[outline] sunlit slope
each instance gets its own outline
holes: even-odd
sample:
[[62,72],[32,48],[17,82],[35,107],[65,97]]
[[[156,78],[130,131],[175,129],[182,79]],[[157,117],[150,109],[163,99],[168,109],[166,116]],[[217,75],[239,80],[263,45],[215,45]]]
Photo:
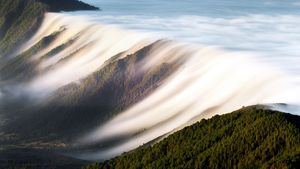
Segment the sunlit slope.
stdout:
[[295,116],[265,109],[259,106],[255,106],[242,109],[226,115],[216,116],[210,119],[201,121],[189,127],[187,127],[171,135],[160,142],[152,146],[146,145],[135,150],[103,163],[99,165],[92,165],[87,169],[113,168],[117,169],[136,168],[182,168],[186,169],[191,168],[216,168],[220,169],[235,168],[296,168],[300,165],[300,120],[299,116]]

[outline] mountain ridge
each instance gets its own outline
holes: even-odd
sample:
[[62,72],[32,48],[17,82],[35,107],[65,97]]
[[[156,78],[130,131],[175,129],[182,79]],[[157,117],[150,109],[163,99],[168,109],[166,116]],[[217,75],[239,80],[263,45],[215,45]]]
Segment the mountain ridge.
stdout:
[[51,12],[71,11],[82,10],[100,10],[100,8],[93,6],[89,4],[83,2],[79,0],[36,0],[39,2],[46,4],[48,7],[48,11]]
[[85,3],[81,1],[75,0],[0,0],[0,50],[0,60],[7,57],[12,54],[27,40],[37,31],[43,21],[44,15],[47,12],[75,11],[78,10],[99,10],[99,8]]
[[[4,163],[0,164],[0,168],[7,168],[7,166],[22,167],[29,169],[38,169],[42,167],[45,169],[59,169],[67,167],[78,169],[82,168],[87,169],[125,169],[130,168],[134,169],[143,168],[180,168],[184,169],[195,168],[214,168],[218,169],[237,168],[264,168],[269,169],[277,168],[296,169],[300,162],[300,116],[293,115],[277,111],[270,110],[268,106],[259,105],[257,106],[245,107],[225,115],[217,115],[209,119],[204,119],[194,124],[172,134],[161,141],[151,144],[146,144],[136,149],[104,162],[91,164],[93,162],[78,160],[64,156],[64,153],[61,153],[45,149],[9,149],[0,151],[0,161],[4,160]],[[24,159],[31,161],[31,163],[18,158],[16,158],[24,155]],[[9,157],[10,162],[6,161]]]
[[[77,10],[90,10],[97,9],[80,1],[36,0],[0,0],[0,38],[0,82],[0,150],[3,154],[18,153],[22,154],[28,150],[38,157],[45,152],[36,152],[35,149],[50,151],[49,158],[57,158],[56,154],[51,155],[51,151],[78,152],[89,157],[89,150],[99,153],[105,153],[130,141],[134,142],[135,148],[143,144],[172,133],[180,125],[175,125],[169,130],[153,135],[146,141],[138,141],[143,135],[160,129],[161,125],[170,123],[181,115],[187,116],[187,121],[192,118],[192,113],[188,111],[189,107],[195,108],[206,102],[208,95],[219,104],[219,94],[225,91],[218,89],[225,78],[212,78],[217,84],[205,84],[211,80],[201,81],[200,71],[204,76],[220,67],[206,65],[216,61],[224,64],[215,52],[209,55],[200,52],[194,59],[195,65],[186,64],[194,53],[181,46],[171,42],[162,40],[146,43],[137,43],[132,36],[125,36],[129,33],[117,30],[113,31],[102,26],[86,24],[63,14],[47,13]],[[202,121],[177,132],[154,146],[147,145],[104,163],[96,164],[96,168],[165,168],[169,166],[176,168],[231,168],[251,168],[267,166],[273,162],[288,160],[284,165],[298,163],[299,149],[299,118],[263,108],[258,106],[243,109],[227,116],[216,116],[212,119]],[[241,85],[232,95],[228,95],[229,100],[220,100],[225,104],[201,105],[210,112],[205,117],[205,111],[195,109],[193,117],[197,119],[214,116],[219,110],[214,107],[231,106],[236,108],[249,103],[242,99],[237,92],[241,92],[249,98],[256,97],[251,93],[259,93],[265,90],[249,90],[248,86],[258,85],[267,89],[269,83],[261,84],[267,79],[256,76],[258,80],[248,79],[247,86]],[[196,101],[177,108],[188,99],[181,97],[191,95],[198,91],[208,94],[197,96]],[[23,53],[16,54],[20,46],[34,34],[42,36],[25,47]],[[131,112],[131,107],[135,107],[148,98],[152,104],[145,104]],[[121,118],[119,125],[113,119],[129,111],[129,116]],[[197,64],[202,57],[216,58],[216,60],[207,59],[204,64]],[[104,129],[108,133],[108,137],[101,138]],[[225,82],[242,83],[230,78]],[[50,30],[40,34],[38,28]],[[78,23],[82,23],[84,28],[78,30]],[[257,74],[245,73],[246,78]],[[232,106],[230,101],[241,100]],[[235,73],[238,69],[230,70],[228,74]],[[244,148],[240,140],[245,141],[247,146]],[[267,144],[262,138],[266,138],[271,144]],[[47,23],[45,27],[41,26],[42,21]],[[174,81],[179,76],[180,84]],[[128,125],[131,132],[126,134]],[[88,41],[92,36],[96,41]],[[191,124],[182,122],[180,126]],[[120,153],[131,150],[122,149]],[[217,76],[227,77],[222,73]],[[254,104],[262,102],[258,99]],[[259,131],[260,127],[267,131]],[[256,72],[251,66],[250,71]],[[180,92],[187,89],[188,93]],[[86,140],[81,146],[81,140]],[[281,151],[286,156],[280,156]],[[205,68],[204,72],[198,68]],[[101,157],[92,159],[106,159]],[[69,2],[75,2],[71,6]],[[58,83],[61,79],[64,83]]]
[[115,158],[104,162],[86,167],[86,169],[106,169],[110,168],[121,169],[130,168],[134,169],[143,168],[199,168],[214,168],[218,169],[235,168],[296,168],[300,163],[300,117],[293,115],[267,109],[265,106],[249,106],[225,115],[217,115],[209,119],[204,119],[194,124],[174,133],[161,141],[153,145],[144,145],[139,148]]

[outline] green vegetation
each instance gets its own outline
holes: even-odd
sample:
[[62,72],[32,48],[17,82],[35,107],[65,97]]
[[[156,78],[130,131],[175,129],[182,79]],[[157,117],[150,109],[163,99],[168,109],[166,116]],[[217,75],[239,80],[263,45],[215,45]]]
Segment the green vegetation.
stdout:
[[[13,108],[14,120],[18,117],[21,119],[6,129],[13,133],[18,132],[22,136],[26,137],[18,140],[24,141],[28,138],[34,137],[38,139],[41,137],[44,139],[51,137],[56,138],[71,138],[81,134],[82,132],[87,131],[113,117],[113,116],[146,97],[154,90],[173,72],[177,69],[178,63],[163,63],[146,71],[141,71],[138,66],[140,62],[154,46],[150,45],[133,54],[117,59],[118,55],[107,61],[102,68],[98,71],[81,80],[80,83],[73,83],[59,89],[46,101],[39,105],[32,105],[25,109],[17,109]],[[59,63],[55,65],[53,66],[59,66]],[[64,59],[59,62],[64,62]],[[75,129],[73,126],[77,126]]]
[[[11,120],[0,127],[8,133],[1,133],[0,146],[0,165],[7,167],[12,163],[24,164],[24,161],[13,161],[14,159],[21,160],[26,158],[25,164],[31,167],[36,164],[51,167],[61,159],[66,166],[73,165],[70,160],[56,154],[50,155],[46,152],[29,152],[32,156],[22,150],[12,150],[18,152],[11,154],[11,150],[6,148],[26,148],[55,149],[62,145],[68,148],[64,143],[89,130],[146,97],[154,90],[173,72],[178,68],[178,63],[163,63],[146,71],[139,71],[139,61],[143,59],[151,49],[151,44],[135,53],[122,58],[116,56],[111,59],[98,71],[83,79],[79,84],[75,83],[63,87],[55,92],[49,99],[42,103],[31,104],[29,99],[20,97],[16,100],[5,99],[6,104],[0,111],[4,117]],[[300,117],[269,110],[259,106],[255,106],[242,109],[231,114],[220,116],[216,116],[211,119],[202,121],[175,133],[155,145],[145,145],[133,151],[99,164],[94,164],[85,168],[89,169],[112,168],[219,168],[295,168],[300,165]],[[19,48],[21,44],[33,35],[40,25],[43,19],[43,14],[47,11],[91,10],[96,8],[78,1],[56,0],[0,0],[0,64],[1,83],[10,81],[5,85],[9,86],[13,80],[19,80],[25,82],[39,72],[35,68],[42,60],[53,56],[72,44],[77,40],[75,38],[57,47],[37,60],[33,60],[31,57],[48,45],[55,39],[60,32],[56,32],[44,38],[27,51],[18,56],[6,60],[7,57]],[[57,66],[74,55],[61,59]],[[81,166],[82,162],[74,167]]]
[[6,56],[11,53],[15,50],[26,40],[32,36],[34,32],[38,29],[42,20],[43,15],[46,10],[46,6],[41,3],[37,2],[33,0],[0,0],[1,7],[0,8],[0,58]]
[[216,169],[247,168],[297,168],[300,164],[300,117],[265,109],[261,106],[254,106],[239,110],[230,114],[220,116],[216,116],[208,120],[204,120],[177,132],[171,135],[160,142],[152,146],[146,145],[135,150],[105,162],[88,166],[84,169],[125,169],[180,168],[184,169],[193,168],[212,168]]
[[97,10],[98,8],[92,6],[77,0],[0,0],[0,59],[9,55],[16,51],[20,46],[23,43],[31,37],[36,31],[42,22],[45,11],[57,12],[62,11],[87,10]]
[[33,59],[32,57],[40,51],[46,47],[56,39],[58,35],[64,31],[65,30],[63,30],[52,33],[51,35],[45,37],[26,51],[10,59],[4,64],[0,65],[0,80],[3,81],[10,81],[10,82],[14,81],[14,82],[28,79],[28,80],[32,77],[37,73],[36,67],[44,58],[52,56],[54,54],[55,54],[61,50],[56,48],[51,51],[44,56],[38,59]]

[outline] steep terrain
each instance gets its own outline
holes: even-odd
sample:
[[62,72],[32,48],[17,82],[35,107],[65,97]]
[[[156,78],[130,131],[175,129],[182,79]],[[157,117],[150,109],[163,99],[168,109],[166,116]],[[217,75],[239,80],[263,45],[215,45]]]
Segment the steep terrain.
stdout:
[[[157,67],[154,67],[144,72],[137,71],[138,64],[146,55],[154,45],[150,45],[133,54],[129,55],[122,59],[116,60],[112,59],[108,60],[106,65],[101,69],[86,78],[82,79],[80,83],[72,83],[59,89],[50,97],[42,103],[16,110],[13,108],[7,112],[14,114],[14,121],[18,121],[12,125],[8,125],[4,130],[10,133],[19,133],[19,139],[22,144],[29,138],[35,137],[37,140],[61,138],[59,139],[73,138],[81,134],[82,132],[87,131],[109,119],[119,112],[143,99],[159,86],[159,85],[171,72],[175,71],[178,65],[174,63],[169,64],[165,63]],[[12,73],[14,74],[11,78],[21,77],[31,78],[30,74],[34,74],[32,69],[35,64],[31,63],[21,67],[19,71],[11,72],[3,73],[5,78]],[[18,64],[12,67],[17,68],[23,64],[14,61],[13,62]],[[20,56],[22,59],[26,55],[27,51],[24,56]],[[8,66],[8,70],[13,66]],[[75,129],[73,126],[77,126]]]
[[43,19],[44,13],[47,12],[71,11],[78,10],[98,10],[98,8],[84,3],[80,1],[74,0],[0,0],[1,7],[0,8],[0,59],[10,54],[14,51],[18,49],[18,47],[32,36],[37,30],[41,24]]
[[[101,67],[79,79],[79,83],[70,81],[65,85],[55,88],[54,91],[45,91],[37,94],[21,89],[40,76],[43,77],[53,70],[63,68],[70,60],[73,61],[81,51],[86,51],[93,42],[83,42],[87,44],[79,48],[78,45],[81,40],[81,34],[88,32],[88,30],[84,30],[74,35],[68,33],[69,29],[68,25],[63,24],[47,34],[37,41],[29,45],[30,47],[21,52],[10,52],[8,49],[3,56],[11,53],[11,57],[3,57],[3,61],[0,64],[0,99],[1,131],[0,148],[6,150],[9,148],[39,148],[68,149],[72,147],[72,142],[84,133],[89,132],[97,126],[105,122],[120,112],[137,103],[149,95],[162,84],[162,83],[172,72],[176,71],[179,65],[180,61],[167,62],[163,62],[146,70],[141,70],[141,64],[158,46],[167,43],[162,41],[150,43],[144,46],[138,47],[132,52],[127,52],[121,50],[114,52],[114,56],[104,62]],[[9,19],[14,25],[19,20],[31,22],[31,18],[40,20],[30,24],[40,27],[40,22],[44,21],[45,12],[53,11],[70,10],[93,9],[76,1],[64,3],[68,1],[15,1],[11,0],[0,3],[4,5],[3,7],[11,8],[11,12],[16,14],[14,18]],[[27,26],[23,27],[15,26],[22,35],[13,36],[13,33],[4,33],[14,41],[22,43],[21,38],[28,40],[25,35],[31,36],[25,30],[33,30],[33,28]],[[41,65],[61,54],[65,50],[70,48],[73,50],[66,56],[62,56],[56,63],[41,70]],[[4,40],[8,48],[2,47],[0,49],[18,48],[18,44]],[[20,18],[20,11],[25,11],[30,15],[25,18]],[[35,7],[40,10],[34,10],[39,13],[30,13]],[[44,53],[39,58],[35,58],[39,53]],[[58,41],[62,37],[67,39],[65,41]],[[38,95],[48,93],[47,97]],[[9,26],[7,30],[11,30],[13,26]],[[53,46],[56,41],[60,44]],[[51,26],[55,25],[57,18]],[[2,13],[6,14],[2,7]],[[2,18],[7,22],[8,18]],[[101,30],[100,25],[96,28]]]
[[42,21],[44,12],[46,11],[46,6],[41,3],[35,2],[35,0],[1,0],[0,2],[1,6],[0,11],[0,59],[12,52],[16,49],[29,38],[33,35],[40,25]]
[[[82,159],[99,161],[106,160],[173,133],[204,118],[209,118],[217,114],[228,113],[243,106],[261,103],[286,103],[286,90],[294,87],[286,84],[285,78],[279,73],[252,58],[232,54],[218,49],[195,46],[168,40],[161,40],[137,33],[94,22],[83,16],[74,16],[69,13],[55,13],[62,11],[85,10],[94,10],[98,8],[73,0],[0,0],[0,153],[0,161],[4,169],[14,163],[18,167],[24,164],[34,168],[50,168],[79,167],[86,164]],[[171,136],[151,148],[148,145],[137,150],[108,162],[102,163],[97,167],[127,168],[132,167],[136,168],[145,167],[155,168],[167,166],[183,168],[191,168],[203,165],[215,168],[214,164],[220,164],[217,168],[231,167],[251,164],[255,167],[268,166],[272,161],[289,160],[282,165],[293,164],[293,159],[297,162],[299,145],[298,117],[258,108],[253,107],[243,109],[233,114],[202,121]],[[235,140],[244,141],[234,144]],[[292,156],[285,156],[288,152]],[[270,145],[263,140],[269,141]],[[182,150],[177,147],[183,146]],[[298,123],[293,123],[291,119]]]
[[[85,167],[86,169],[115,168],[113,169],[142,168],[217,168],[283,168],[296,169],[300,162],[300,117],[276,111],[269,110],[262,106],[246,107],[226,115],[216,116],[210,119],[203,120],[191,126],[185,128],[169,136],[158,143],[146,144],[135,150],[124,154],[111,160],[96,164],[92,164]],[[78,169],[85,165],[92,162],[77,160],[67,157],[60,153],[56,153],[50,150],[43,150],[39,149],[8,149],[0,152],[0,168],[15,167],[24,167],[28,169],[51,168],[51,169],[70,168]]]
[[260,106],[251,106],[226,115],[216,116],[210,119],[201,121],[191,126],[185,128],[169,136],[157,144],[143,146],[135,150],[103,163],[92,165],[85,169],[115,168],[113,169],[142,168],[183,168],[181,169],[206,168],[224,169],[233,168],[292,168],[296,169],[300,164],[300,117],[275,111],[268,110]]

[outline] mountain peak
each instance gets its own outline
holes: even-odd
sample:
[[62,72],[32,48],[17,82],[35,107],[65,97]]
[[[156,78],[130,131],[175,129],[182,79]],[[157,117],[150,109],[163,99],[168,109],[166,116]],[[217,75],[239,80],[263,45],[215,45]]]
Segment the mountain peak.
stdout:
[[83,10],[99,10],[99,8],[88,4],[78,0],[36,0],[39,2],[46,4],[49,8],[48,10],[52,12],[68,11]]

